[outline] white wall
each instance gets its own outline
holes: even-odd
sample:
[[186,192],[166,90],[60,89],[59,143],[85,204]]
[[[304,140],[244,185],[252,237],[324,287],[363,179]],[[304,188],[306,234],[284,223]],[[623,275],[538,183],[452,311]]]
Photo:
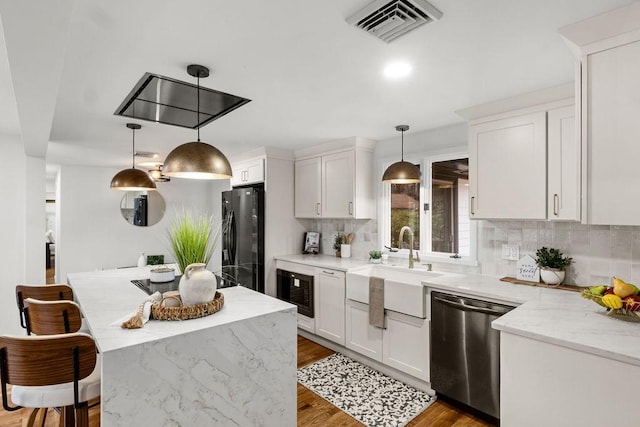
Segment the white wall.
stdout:
[[[151,254],[164,254],[166,263],[174,260],[170,253],[167,237],[167,229],[170,215],[183,207],[213,213],[220,219],[221,206],[219,192],[229,187],[228,181],[206,181],[173,179],[167,183],[158,183],[158,190],[166,200],[167,214],[158,224],[147,227],[137,227],[127,223],[120,213],[120,203],[124,193],[109,188],[110,179],[119,171],[117,169],[79,166],[62,166],[59,174],[60,192],[58,197],[59,219],[58,239],[56,246],[56,279],[60,282],[66,282],[67,273],[130,266],[134,266],[140,253]],[[216,270],[220,267],[219,247],[210,264],[211,269]]]
[[[2,236],[2,243],[0,247],[0,259],[2,263],[0,270],[0,334],[25,334],[19,325],[18,311],[15,300],[15,285],[24,281],[25,259],[24,261],[25,240],[25,156],[21,142],[16,138],[0,137],[2,148],[3,165],[0,169],[0,197],[3,202],[0,211],[0,236]],[[44,262],[44,250],[42,258]]]
[[24,188],[25,196],[25,209],[24,213],[25,219],[25,231],[24,235],[25,245],[25,267],[24,280],[28,283],[46,283],[45,244],[46,221],[45,202],[45,183],[46,179],[44,158],[38,158],[29,156],[25,156],[25,184]]

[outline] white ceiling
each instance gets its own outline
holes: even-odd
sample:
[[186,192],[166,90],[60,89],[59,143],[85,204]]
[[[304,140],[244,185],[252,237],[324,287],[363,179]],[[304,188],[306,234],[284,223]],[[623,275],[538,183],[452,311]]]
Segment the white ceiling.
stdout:
[[[131,151],[131,131],[124,126],[128,120],[112,114],[145,71],[193,82],[185,67],[193,62],[211,68],[211,77],[200,81],[203,86],[251,98],[252,102],[201,129],[201,138],[231,155],[263,145],[294,149],[354,135],[380,140],[396,137],[395,124],[411,124],[411,133],[462,121],[454,110],[574,80],[573,58],[557,31],[560,27],[632,2],[627,0],[431,0],[444,14],[441,20],[424,26],[388,44],[344,22],[346,18],[372,0],[243,0],[109,0],[0,0],[2,27],[0,55],[0,135],[20,135],[29,155],[46,156],[48,162],[126,167]],[[143,126],[136,136],[137,150],[157,151],[163,157],[178,144],[196,139],[196,131],[138,120]],[[400,59],[411,62],[414,72],[404,80],[389,81],[382,76],[382,69],[387,62]]]

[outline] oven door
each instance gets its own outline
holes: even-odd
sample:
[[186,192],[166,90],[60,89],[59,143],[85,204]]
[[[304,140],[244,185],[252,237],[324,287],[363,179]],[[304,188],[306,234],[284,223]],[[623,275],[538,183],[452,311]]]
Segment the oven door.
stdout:
[[311,318],[314,318],[314,292],[313,288],[314,284],[314,280],[313,276],[305,275],[280,269],[277,269],[277,298],[296,305],[298,309],[298,313]]

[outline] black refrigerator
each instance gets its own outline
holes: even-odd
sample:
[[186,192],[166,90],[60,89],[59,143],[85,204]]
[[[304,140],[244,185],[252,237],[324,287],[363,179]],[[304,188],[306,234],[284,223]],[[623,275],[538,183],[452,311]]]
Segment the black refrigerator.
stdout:
[[223,286],[241,285],[262,293],[265,293],[264,272],[264,189],[263,184],[244,187],[238,187],[222,193],[222,276]]

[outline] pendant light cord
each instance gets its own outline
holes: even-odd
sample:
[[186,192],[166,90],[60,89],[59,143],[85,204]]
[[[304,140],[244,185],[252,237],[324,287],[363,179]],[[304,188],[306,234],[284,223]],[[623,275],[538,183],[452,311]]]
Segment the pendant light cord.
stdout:
[[132,129],[133,134],[132,141],[132,169],[135,169],[135,129]]
[[402,130],[401,133],[401,161],[404,162],[403,154],[404,148],[403,142],[404,130]]
[[198,72],[197,75],[197,125],[197,141],[200,142],[200,132],[199,119],[200,95],[199,86],[200,72]]

